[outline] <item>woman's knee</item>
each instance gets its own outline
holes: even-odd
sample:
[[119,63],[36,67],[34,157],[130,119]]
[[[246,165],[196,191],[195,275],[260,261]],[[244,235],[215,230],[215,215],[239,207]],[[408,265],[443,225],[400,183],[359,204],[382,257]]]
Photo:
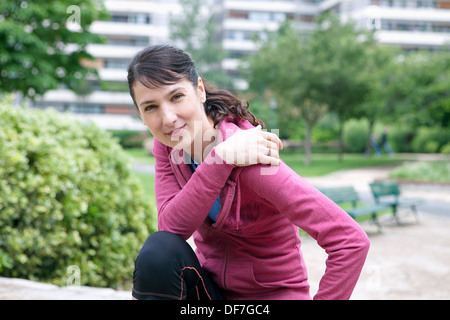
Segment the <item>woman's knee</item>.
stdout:
[[186,249],[186,245],[189,246],[186,241],[179,236],[171,232],[165,231],[157,231],[149,236],[142,247],[140,253],[149,254],[158,256],[161,254],[165,256],[168,255],[175,254]]
[[159,231],[150,235],[146,240],[139,253],[138,257],[136,261],[145,260],[140,263],[156,262],[169,256],[173,256],[174,252],[178,251],[178,246],[183,245],[184,240],[175,234],[170,232],[164,231]]
[[159,231],[150,235],[145,242],[140,251],[135,263],[135,272],[144,272],[148,274],[156,273],[161,274],[169,272],[172,269],[177,269],[184,259],[185,260],[186,256],[196,256],[187,242],[176,234],[165,231]]
[[[135,263],[135,269],[133,275],[133,284],[135,292],[179,292],[179,280],[181,267],[189,257],[195,256],[195,254],[187,242],[177,235],[173,233],[164,231],[160,231],[154,233],[148,237],[141,249]],[[175,285],[174,279],[177,280]]]

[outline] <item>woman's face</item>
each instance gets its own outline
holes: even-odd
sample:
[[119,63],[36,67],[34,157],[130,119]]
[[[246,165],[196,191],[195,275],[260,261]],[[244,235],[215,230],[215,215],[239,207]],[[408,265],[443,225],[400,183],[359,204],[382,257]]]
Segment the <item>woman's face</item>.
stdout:
[[178,149],[184,149],[193,155],[194,141],[197,139],[201,139],[204,132],[212,127],[212,123],[207,117],[202,104],[205,100],[205,89],[201,78],[200,77],[196,88],[193,83],[187,79],[182,80],[174,84],[152,89],[148,88],[138,81],[133,84],[134,97],[144,124],[148,127],[153,136],[162,143],[170,147]]

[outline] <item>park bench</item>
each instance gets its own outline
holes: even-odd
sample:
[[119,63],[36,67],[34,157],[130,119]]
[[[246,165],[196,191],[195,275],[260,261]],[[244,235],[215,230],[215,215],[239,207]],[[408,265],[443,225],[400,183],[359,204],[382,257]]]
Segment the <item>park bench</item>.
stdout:
[[424,199],[414,198],[400,198],[400,191],[398,183],[394,181],[376,181],[369,184],[376,203],[381,204],[388,204],[392,209],[392,213],[398,225],[400,222],[397,212],[399,207],[409,207],[413,213],[417,223],[418,221],[418,214],[416,206],[424,202]]
[[361,202],[358,194],[355,189],[351,186],[344,186],[340,187],[326,187],[322,188],[320,187],[317,189],[337,204],[340,205],[347,203],[351,203],[352,207],[348,209],[344,209],[351,217],[355,219],[362,216],[370,216],[371,220],[377,227],[379,232],[381,232],[381,225],[379,222],[377,215],[380,212],[389,208],[391,204],[379,203],[367,205],[365,204],[361,206],[359,203]]

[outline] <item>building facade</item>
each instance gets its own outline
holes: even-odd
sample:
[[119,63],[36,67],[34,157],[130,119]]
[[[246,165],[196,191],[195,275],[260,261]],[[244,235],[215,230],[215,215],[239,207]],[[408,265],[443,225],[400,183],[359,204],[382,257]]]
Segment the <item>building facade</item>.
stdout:
[[[227,58],[222,61],[222,68],[235,79],[238,88],[245,89],[245,83],[239,77],[238,65],[241,58],[258,50],[254,36],[264,38],[268,32],[275,31],[282,21],[289,20],[297,24],[302,30],[311,31],[316,27],[315,19],[319,14],[329,11],[336,13],[344,20],[353,19],[359,26],[377,30],[377,39],[381,43],[402,47],[406,50],[415,50],[419,49],[438,50],[450,43],[450,0],[243,0],[207,0],[203,8],[216,15],[222,47],[227,51]],[[97,21],[91,27],[92,32],[102,35],[107,39],[107,43],[90,45],[88,50],[96,59],[94,65],[99,70],[100,80],[90,83],[89,94],[78,96],[69,90],[62,88],[48,92],[41,100],[36,102],[36,107],[46,107],[51,106],[61,111],[70,111],[74,117],[92,120],[105,129],[133,129],[144,130],[128,92],[126,80],[126,67],[129,61],[137,51],[151,44],[171,42],[169,27],[171,16],[182,14],[178,0],[104,0],[105,5],[110,14],[110,21]]]

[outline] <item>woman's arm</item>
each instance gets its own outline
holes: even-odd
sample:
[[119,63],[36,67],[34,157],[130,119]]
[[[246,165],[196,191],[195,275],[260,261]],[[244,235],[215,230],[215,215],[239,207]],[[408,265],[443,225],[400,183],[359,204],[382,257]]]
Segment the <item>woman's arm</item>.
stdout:
[[369,241],[367,235],[357,223],[341,208],[293,171],[283,163],[273,175],[261,175],[259,166],[250,167],[243,170],[240,177],[241,181],[245,180],[256,194],[270,202],[294,224],[304,230],[315,239],[328,255],[326,262],[326,270],[320,282],[318,291],[314,299],[349,299],[357,282],[369,249]]
[[[261,162],[277,164],[279,160],[278,147],[281,147],[281,142],[277,136],[271,133],[264,132],[259,128],[240,130],[228,139],[220,143],[210,152],[185,185],[180,185],[174,170],[180,170],[180,166],[172,164],[169,154],[170,149],[155,139],[153,151],[156,160],[155,167],[155,191],[158,216],[158,224],[159,230],[171,231],[187,240],[206,218],[214,202],[224,187],[235,165],[246,166]],[[266,154],[269,146],[278,150],[269,156]]]
[[224,186],[232,170],[235,166],[232,164],[228,164],[215,155],[215,150],[213,149],[204,162],[198,167],[196,171],[184,186],[180,185],[174,171],[178,165],[171,164],[171,160],[166,147],[156,140],[153,150],[155,158],[155,192],[158,216],[158,229],[161,231],[169,231],[179,235],[187,240],[206,218],[214,202],[217,198],[221,190]]

